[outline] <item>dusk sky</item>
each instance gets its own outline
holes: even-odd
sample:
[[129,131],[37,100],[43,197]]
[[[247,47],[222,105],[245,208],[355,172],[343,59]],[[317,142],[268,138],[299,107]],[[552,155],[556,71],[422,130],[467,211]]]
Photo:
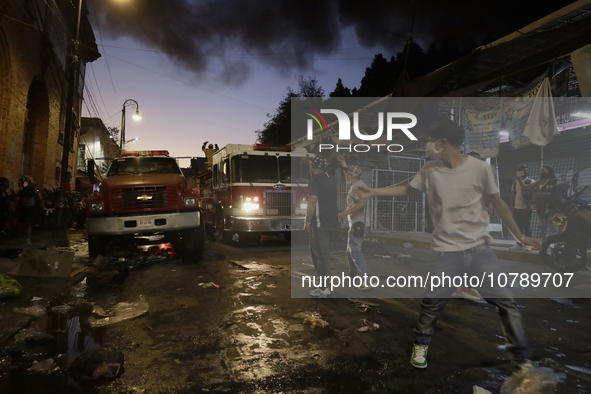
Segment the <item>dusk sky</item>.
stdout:
[[[168,149],[172,156],[203,156],[200,145],[206,140],[221,146],[230,143],[255,143],[255,130],[262,129],[269,113],[273,113],[288,86],[297,89],[297,76],[316,76],[327,95],[334,90],[338,77],[350,88],[359,87],[361,79],[375,54],[381,53],[388,59],[403,48],[404,40],[383,30],[404,34],[408,33],[412,12],[411,2],[377,1],[369,2],[327,0],[323,1],[252,0],[248,1],[195,0],[88,0],[89,16],[102,57],[87,67],[84,116],[101,117],[108,127],[120,127],[122,103],[129,98],[139,101],[142,121],[132,121],[133,109],[127,108],[126,139],[141,138],[126,147],[131,150]],[[426,49],[433,39],[471,35],[481,39],[489,32],[498,37],[511,32],[571,2],[556,1],[550,6],[529,0],[516,3],[506,0],[477,2],[457,1],[457,7],[445,6],[434,0],[417,1],[415,40]]]

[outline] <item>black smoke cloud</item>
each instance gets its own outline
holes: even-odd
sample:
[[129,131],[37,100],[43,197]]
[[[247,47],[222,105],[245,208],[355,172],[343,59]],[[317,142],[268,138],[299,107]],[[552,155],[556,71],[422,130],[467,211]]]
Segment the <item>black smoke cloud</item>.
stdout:
[[[424,42],[488,34],[499,35],[509,33],[573,1],[557,0],[551,2],[500,0],[460,0],[452,1],[430,0],[401,1],[397,0],[201,0],[95,0],[99,5],[99,12],[110,37],[130,36],[151,48],[164,52],[178,66],[197,75],[212,74],[219,80],[229,84],[240,84],[246,80],[250,68],[259,62],[265,63],[280,71],[303,71],[312,68],[315,56],[327,57],[335,54],[339,47],[352,47],[352,43],[342,43],[342,28],[352,27],[363,47],[377,47],[375,52],[388,51],[393,53],[402,49],[404,40],[386,31],[402,35],[408,34],[415,4],[416,18],[414,36]],[[340,51],[339,56],[346,57],[346,52]]]

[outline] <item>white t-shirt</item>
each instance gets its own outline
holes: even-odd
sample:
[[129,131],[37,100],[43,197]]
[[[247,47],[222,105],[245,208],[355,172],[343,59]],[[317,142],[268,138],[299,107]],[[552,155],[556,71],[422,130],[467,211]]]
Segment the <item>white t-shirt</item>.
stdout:
[[[350,209],[358,203],[360,198],[358,194],[358,187],[363,186],[367,186],[365,182],[360,180],[352,184],[347,195],[347,209]],[[367,207],[352,213],[348,215],[349,223],[360,222],[366,223],[365,218],[365,212],[367,211]]]
[[485,162],[468,156],[464,163],[453,169],[446,167],[441,160],[430,161],[424,166],[410,183],[411,187],[426,193],[429,211],[434,225],[434,230],[432,236],[432,249],[436,251],[463,251],[485,243],[492,244],[493,240],[486,230],[489,224],[488,216],[482,215],[483,207],[482,200],[483,196],[498,193],[491,167]]

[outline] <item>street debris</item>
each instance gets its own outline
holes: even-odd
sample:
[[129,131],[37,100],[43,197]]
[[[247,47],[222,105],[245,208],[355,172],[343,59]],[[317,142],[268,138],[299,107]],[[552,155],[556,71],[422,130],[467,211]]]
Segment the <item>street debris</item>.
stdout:
[[557,380],[554,374],[539,368],[533,366],[523,367],[523,368],[509,377],[503,384],[500,391],[500,394],[546,394],[555,393],[557,385]]
[[57,306],[51,308],[51,312],[53,313],[66,314],[73,308],[70,305],[66,304]]
[[395,257],[400,258],[412,258],[412,255],[408,254],[397,254],[397,256]]
[[33,365],[28,369],[29,372],[34,373],[50,373],[57,369],[56,365],[52,357],[49,359],[43,360],[38,362],[34,361]]
[[91,265],[100,270],[101,269],[104,267],[107,261],[104,255],[98,255],[94,260]]
[[79,378],[96,380],[101,379],[113,379],[118,377],[124,365],[124,357],[123,353],[115,351],[96,350],[81,355],[76,358],[68,370],[69,373]]
[[492,394],[491,392],[481,387],[475,385],[474,387],[473,385],[473,394]]
[[326,321],[317,317],[313,316],[309,316],[305,318],[304,323],[304,324],[308,323],[313,327],[311,328],[319,327],[323,328],[329,325],[330,324]]
[[21,344],[26,343],[27,339],[38,335],[42,333],[41,332],[37,325],[33,322],[28,329],[24,329],[22,330],[14,336],[14,339],[17,344]]
[[366,319],[361,319],[363,326],[356,331],[360,332],[375,331],[379,330],[379,324],[375,323],[372,322]]
[[87,277],[84,278],[84,279],[71,289],[71,291],[72,295],[76,298],[84,298],[88,286],[87,283]]
[[199,283],[198,286],[204,288],[219,288],[220,286],[212,282],[207,282],[209,283]]
[[12,309],[14,313],[19,314],[34,316],[34,317],[38,318],[45,315],[46,311],[46,308],[39,304],[28,307],[16,308]]
[[113,316],[113,312],[111,311],[108,312],[103,309],[102,307],[94,305],[91,314],[98,317],[109,317]]
[[412,248],[414,245],[411,243],[404,243],[403,246],[405,248]]
[[392,255],[382,254],[384,255],[380,254],[376,254],[373,256],[383,258],[392,258]]
[[15,297],[20,295],[21,285],[16,280],[6,276],[0,274],[0,299],[10,298]]
[[32,302],[44,300],[44,298],[42,297],[36,297],[34,296],[31,300]]
[[97,318],[94,316],[89,317],[88,322],[92,328],[102,327],[131,319],[145,314],[149,312],[149,304],[141,297],[141,301],[133,303],[123,302],[116,304],[108,313],[112,315],[101,318]]
[[359,309],[362,313],[366,313],[369,308],[376,308],[377,313],[380,313],[377,307],[379,307],[379,304],[366,301],[362,301],[358,299],[349,299],[349,301],[353,303],[355,307]]

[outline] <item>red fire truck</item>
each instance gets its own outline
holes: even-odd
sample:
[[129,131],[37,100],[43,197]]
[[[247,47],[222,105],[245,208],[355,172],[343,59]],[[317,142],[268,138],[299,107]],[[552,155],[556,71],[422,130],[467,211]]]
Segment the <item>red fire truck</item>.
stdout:
[[236,144],[229,144],[214,154],[211,168],[200,176],[201,190],[201,205],[203,209],[205,222],[215,239],[239,241],[241,236],[248,234],[261,235],[265,233],[283,234],[286,239],[290,239],[292,232],[304,230],[304,221],[307,205],[307,188],[310,175],[308,165],[301,160],[309,155],[304,148],[293,148],[288,145],[276,147],[263,144],[248,145]]
[[[86,227],[88,231],[89,256],[94,256],[105,253],[105,249],[110,242],[117,242],[129,245],[137,245],[159,243],[171,243],[177,253],[189,257],[200,256],[203,250],[205,239],[205,228],[197,193],[187,187],[186,181],[175,159],[169,156],[168,151],[123,151],[120,158],[115,159],[110,166],[106,176],[103,180],[99,192],[88,197]],[[89,177],[94,178],[94,166],[89,165]]]

